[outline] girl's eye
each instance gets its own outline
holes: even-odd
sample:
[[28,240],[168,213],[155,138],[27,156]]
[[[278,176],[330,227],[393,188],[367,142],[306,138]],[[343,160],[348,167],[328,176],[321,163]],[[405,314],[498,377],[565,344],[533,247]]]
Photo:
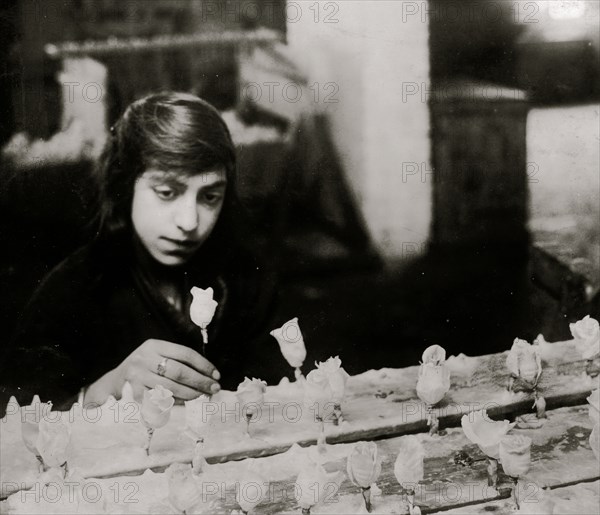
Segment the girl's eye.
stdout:
[[223,195],[219,193],[205,193],[204,195],[204,199],[206,203],[210,205],[214,205],[216,204],[222,199]]
[[175,196],[175,192],[173,189],[167,188],[154,188],[154,190],[157,196],[162,200],[170,200],[174,198]]

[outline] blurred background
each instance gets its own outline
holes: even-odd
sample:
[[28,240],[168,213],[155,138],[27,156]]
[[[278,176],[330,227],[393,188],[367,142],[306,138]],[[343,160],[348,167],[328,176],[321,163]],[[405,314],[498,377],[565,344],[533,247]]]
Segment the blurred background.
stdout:
[[351,374],[367,368],[416,364],[424,348],[437,342],[453,354],[475,355],[506,350],[517,336],[531,341],[540,332],[550,341],[569,338],[568,323],[588,314],[600,316],[600,14],[597,0],[391,0],[367,1],[205,0],[4,0],[0,8],[0,179],[0,317],[3,345],[34,288],[49,270],[86,240],[85,227],[93,212],[92,168],[110,126],[129,102],[149,92],[168,89],[192,91],[210,101],[223,113],[239,150],[240,192],[253,226],[246,241],[282,272],[282,309],[299,316],[309,351],[308,362],[339,354]]

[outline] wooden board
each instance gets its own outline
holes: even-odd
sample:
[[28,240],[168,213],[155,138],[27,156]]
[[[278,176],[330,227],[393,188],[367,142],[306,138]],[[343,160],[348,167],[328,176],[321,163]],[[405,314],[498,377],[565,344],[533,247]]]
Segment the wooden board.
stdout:
[[[483,456],[478,448],[469,442],[460,428],[453,428],[438,436],[418,435],[425,448],[425,478],[416,490],[415,501],[423,507],[424,514],[457,507],[477,514],[482,503],[494,501],[501,513],[510,503],[509,481],[500,469],[500,486],[498,490],[487,486],[485,461],[477,462],[469,468],[454,463],[454,452],[461,450],[468,452],[475,460]],[[533,499],[543,487],[559,488],[564,486],[596,481],[600,476],[598,463],[589,446],[588,440],[591,428],[587,405],[550,411],[544,426],[538,429],[513,429],[512,432],[529,436],[533,440],[531,469],[520,483],[521,499]],[[196,479],[199,492],[204,492],[206,504],[195,507],[193,512],[230,514],[237,506],[235,495],[236,483],[243,478],[251,466],[259,475],[258,481],[269,481],[269,486],[263,486],[268,498],[255,510],[257,514],[299,513],[294,494],[294,483],[298,473],[309,461],[315,450],[314,446],[307,449],[294,446],[288,453],[276,456],[211,465]],[[147,471],[141,476],[90,480],[101,488],[109,507],[122,509],[128,513],[173,513],[175,509],[169,504],[166,474]],[[405,513],[404,497],[392,471],[402,436],[377,441],[379,453],[382,460],[382,473],[376,483],[382,493],[373,496],[374,513]],[[341,484],[338,496],[331,496],[326,504],[313,508],[312,513],[362,513],[362,498],[357,487],[352,484],[346,476]],[[346,458],[354,444],[328,445],[329,461],[324,465],[330,473],[341,471],[345,474]],[[22,494],[16,493],[3,508],[3,512],[16,513]],[[57,508],[48,505],[49,514]],[[114,500],[120,496],[120,504]],[[128,504],[122,501],[127,496]],[[24,509],[32,506],[20,505]]]
[[[83,415],[75,409],[64,415],[73,418],[72,456],[69,462],[71,467],[80,469],[85,477],[106,477],[124,474],[139,474],[148,468],[159,470],[176,461],[191,461],[193,442],[182,434],[185,424],[183,407],[175,407],[169,424],[155,432],[149,458],[142,450],[145,430],[139,419],[139,405],[122,400],[116,405],[105,405],[94,414]],[[251,425],[251,439],[245,435],[245,422],[235,406],[236,397],[228,391],[213,397],[221,416],[214,418],[205,439],[205,456],[212,463],[283,453],[294,443],[304,446],[316,443],[319,427],[314,418],[314,410],[303,407],[301,390],[297,384],[286,388],[270,387],[266,396],[272,410],[264,410],[259,420]],[[351,442],[427,431],[427,408],[417,397],[415,390],[418,366],[404,369],[372,371],[350,378],[346,400],[343,405],[345,422],[338,426],[326,425],[327,440],[331,443]],[[469,384],[458,376],[453,379],[453,387],[436,411],[443,427],[458,426],[462,414],[485,407],[492,418],[509,416],[531,411],[533,400],[530,393],[509,394],[505,389],[509,377],[505,366],[506,352],[477,358],[476,371]],[[549,408],[584,403],[592,387],[598,388],[598,378],[593,381],[584,374],[585,364],[571,341],[543,346],[546,364],[540,383],[540,390],[546,399]],[[20,413],[10,405],[6,419],[0,423],[2,461],[0,469],[3,481],[15,481],[27,488],[37,478],[37,462],[21,441]]]

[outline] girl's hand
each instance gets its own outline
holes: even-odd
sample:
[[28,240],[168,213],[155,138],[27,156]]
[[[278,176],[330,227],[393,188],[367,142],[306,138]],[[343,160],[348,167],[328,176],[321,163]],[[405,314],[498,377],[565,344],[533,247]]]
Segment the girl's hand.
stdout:
[[144,390],[153,388],[159,384],[173,392],[175,399],[188,400],[196,398],[203,393],[211,395],[220,390],[219,380],[220,374],[213,365],[200,354],[189,347],[161,340],[149,339],[132,352],[118,367],[106,374],[88,388],[85,395],[84,404],[91,402],[104,402],[109,394],[120,398],[122,386],[127,381],[131,384],[134,396],[137,401],[141,402]]

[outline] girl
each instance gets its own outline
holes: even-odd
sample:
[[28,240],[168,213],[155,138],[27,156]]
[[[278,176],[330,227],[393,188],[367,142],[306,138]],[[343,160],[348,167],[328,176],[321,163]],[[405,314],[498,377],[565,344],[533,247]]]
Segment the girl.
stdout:
[[[129,381],[138,400],[146,389],[161,384],[182,401],[217,392],[222,387],[233,389],[248,374],[272,381],[280,379],[278,371],[287,370],[276,343],[267,333],[280,322],[271,317],[274,300],[274,280],[239,246],[233,226],[239,210],[235,195],[236,167],[234,147],[226,125],[213,107],[193,95],[181,93],[160,93],[143,98],[130,105],[114,127],[98,166],[100,204],[98,232],[93,241],[60,264],[43,282],[30,303],[3,363],[4,398],[13,393],[21,403],[29,403],[34,394],[53,402],[55,407],[67,408],[80,396],[86,404],[104,402],[111,394],[118,398],[125,381]],[[192,287],[213,288],[218,307],[210,327],[206,355],[201,355],[201,332],[189,318]]]

